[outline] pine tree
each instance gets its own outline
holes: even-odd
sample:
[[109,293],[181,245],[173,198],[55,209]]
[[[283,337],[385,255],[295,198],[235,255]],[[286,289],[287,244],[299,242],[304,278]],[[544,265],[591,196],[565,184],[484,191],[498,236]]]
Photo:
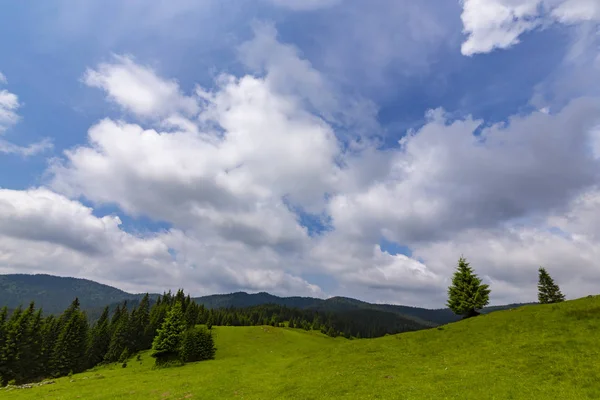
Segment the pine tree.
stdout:
[[8,380],[7,378],[6,381],[4,376],[6,372],[3,360],[2,358],[6,340],[7,332],[7,326],[8,310],[5,305],[0,312],[0,387],[4,386]]
[[164,365],[170,362],[178,360],[182,335],[185,330],[185,323],[183,318],[183,314],[180,302],[176,302],[169,311],[160,329],[158,329],[157,335],[154,339],[152,349],[152,355],[156,360],[156,365]]
[[562,294],[558,285],[554,283],[553,279],[551,277],[543,267],[539,267],[538,297],[539,303],[544,304],[562,302],[565,300],[565,296]]
[[27,382],[43,376],[44,370],[41,360],[43,339],[42,334],[42,327],[43,323],[42,316],[42,309],[35,311],[34,303],[32,301],[29,310],[31,316],[23,322],[25,326],[24,335],[21,340],[20,362],[18,375],[21,382]]
[[111,339],[109,317],[109,308],[107,305],[100,317],[91,330],[90,339],[86,358],[88,367],[92,367],[98,365],[104,360],[110,344]]
[[482,284],[482,281],[474,273],[468,262],[462,256],[458,262],[457,270],[454,274],[452,281],[452,285],[448,288],[448,293],[449,297],[447,305],[455,314],[460,315],[467,318],[479,315],[479,310],[489,303],[489,296],[490,292],[488,284]]
[[5,344],[1,350],[0,359],[0,374],[2,375],[4,383],[14,380],[19,380],[18,374],[20,365],[19,361],[21,353],[22,340],[26,329],[26,323],[30,315],[27,311],[24,312],[21,307],[17,307],[6,324]]
[[52,315],[45,318],[41,331],[42,340],[42,344],[40,356],[40,365],[42,368],[41,376],[50,376],[54,374],[55,369],[53,363],[53,352],[59,333],[59,320]]
[[130,340],[130,318],[126,303],[119,309],[118,319],[115,320],[115,316],[114,315],[111,324],[111,337],[108,349],[105,355],[104,361],[109,362],[116,362],[120,360],[121,355],[125,349],[129,349],[131,345]]
[[79,310],[79,303],[77,299],[68,310],[69,319],[62,326],[55,345],[53,355],[53,365],[55,374],[59,376],[64,376],[71,372],[77,373],[83,371],[86,365],[85,356],[87,352],[88,335],[88,322],[85,313]]
[[131,350],[134,352],[150,349],[153,337],[152,332],[148,329],[150,324],[150,304],[149,295],[147,292],[140,302],[136,310],[132,323],[132,337],[133,347]]
[[[187,308],[184,314],[184,318],[186,325],[186,327],[191,328],[195,326],[198,318],[198,308],[196,304],[192,302],[189,303],[191,304],[188,304]],[[188,297],[186,301],[188,301],[190,297]]]
[[185,331],[182,337],[182,340],[180,354],[180,359],[184,362],[192,362],[213,359],[216,351],[211,331],[202,326],[195,326]]

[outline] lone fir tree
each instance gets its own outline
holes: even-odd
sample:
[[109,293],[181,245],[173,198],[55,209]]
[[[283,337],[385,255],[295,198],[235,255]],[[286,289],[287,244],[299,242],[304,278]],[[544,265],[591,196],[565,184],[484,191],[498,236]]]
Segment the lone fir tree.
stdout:
[[181,304],[178,300],[168,312],[166,317],[161,327],[157,332],[157,335],[154,339],[152,346],[152,352],[151,356],[156,359],[156,365],[164,365],[179,360],[179,354],[182,337],[185,327],[184,317]]
[[461,257],[458,262],[457,270],[455,272],[452,279],[452,284],[448,289],[448,299],[447,306],[456,314],[467,318],[479,315],[478,311],[489,303],[489,298],[490,290],[488,285],[482,283],[481,279],[474,274],[473,270],[469,265],[465,258]]
[[544,304],[555,303],[564,301],[565,299],[564,295],[562,294],[558,285],[554,283],[553,279],[551,277],[543,267],[539,267],[538,297],[539,303]]

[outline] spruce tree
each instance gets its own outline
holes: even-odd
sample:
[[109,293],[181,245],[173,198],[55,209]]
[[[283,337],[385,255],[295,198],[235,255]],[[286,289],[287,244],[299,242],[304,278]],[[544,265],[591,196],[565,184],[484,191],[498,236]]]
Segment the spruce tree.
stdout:
[[43,322],[41,309],[36,311],[32,301],[29,310],[29,317],[23,323],[25,327],[24,334],[21,340],[21,346],[18,379],[22,382],[27,382],[43,376],[44,372],[41,363],[42,343],[43,339],[42,334],[42,328]]
[[150,349],[153,337],[152,333],[149,329],[150,321],[150,304],[149,295],[147,292],[140,302],[136,310],[132,323],[132,337],[133,347],[131,350],[134,352]]
[[205,326],[195,326],[185,331],[182,337],[180,353],[180,359],[184,362],[192,362],[213,359],[216,351],[211,331],[209,331]]
[[482,282],[473,271],[468,262],[462,257],[458,261],[457,269],[452,279],[452,284],[448,289],[448,298],[447,306],[456,314],[467,318],[479,315],[478,311],[488,304],[490,291],[488,284],[482,284]]
[[87,352],[88,335],[88,322],[85,313],[79,310],[79,303],[76,299],[76,307],[71,307],[68,309],[69,320],[64,323],[61,328],[54,348],[53,357],[53,363],[54,371],[57,376],[64,376],[71,372],[77,373],[84,370],[86,365],[85,356]]
[[54,349],[59,333],[59,320],[52,315],[45,318],[41,332],[42,340],[42,344],[40,356],[40,365],[42,368],[42,376],[50,376],[54,375],[55,369],[53,363],[53,355]]
[[2,358],[6,341],[7,329],[8,308],[5,305],[0,312],[0,387],[4,386],[7,381],[4,376],[6,372]]
[[30,320],[33,315],[33,309],[32,305],[24,311],[19,307],[14,311],[7,323],[5,344],[0,355],[0,365],[2,369],[1,373],[5,381],[9,381],[14,380],[21,384],[23,379],[22,374],[22,361],[21,357],[25,349],[24,346],[26,339],[28,325]]
[[129,351],[130,345],[130,318],[126,303],[124,303],[122,307],[118,309],[119,312],[117,321],[113,315],[113,321],[111,324],[111,337],[108,349],[106,353],[104,361],[109,362],[118,362],[125,349]]
[[179,354],[182,336],[185,329],[185,324],[181,304],[180,302],[175,302],[169,311],[160,329],[158,329],[157,335],[154,339],[152,349],[152,355],[156,360],[156,365],[164,365],[179,359]]
[[96,322],[91,330],[90,339],[86,358],[87,364],[90,368],[99,364],[104,360],[110,344],[111,339],[109,317],[109,307],[106,306],[98,321]]
[[562,294],[558,285],[554,283],[553,279],[551,277],[543,267],[539,267],[538,297],[539,303],[544,304],[563,302],[565,299],[564,295]]

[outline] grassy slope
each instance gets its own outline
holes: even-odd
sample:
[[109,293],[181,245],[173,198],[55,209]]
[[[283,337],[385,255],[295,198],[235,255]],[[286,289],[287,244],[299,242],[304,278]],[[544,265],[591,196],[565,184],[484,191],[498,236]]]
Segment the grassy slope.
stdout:
[[121,398],[144,399],[178,399],[182,398],[223,399],[329,399],[333,398],[366,399],[579,399],[600,398],[600,296],[567,302],[559,305],[527,306],[514,310],[502,311],[438,328],[369,340],[332,339],[313,332],[267,327],[230,327],[216,328],[217,360],[162,370],[152,369],[152,359],[145,353],[142,363],[131,360],[126,370],[118,366],[105,367],[69,378],[58,379],[56,384],[35,388],[0,392],[1,399],[114,399]]

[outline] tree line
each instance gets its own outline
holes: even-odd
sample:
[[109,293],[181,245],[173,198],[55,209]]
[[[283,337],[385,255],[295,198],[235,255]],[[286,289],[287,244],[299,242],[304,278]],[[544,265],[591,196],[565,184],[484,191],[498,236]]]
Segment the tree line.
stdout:
[[[137,306],[130,308],[126,302],[118,305],[112,314],[106,306],[97,321],[90,323],[77,298],[71,304],[62,314],[43,316],[41,308],[37,310],[33,302],[26,308],[18,307],[10,315],[6,306],[0,312],[0,385],[25,383],[51,377],[58,377],[80,372],[100,364],[120,362],[125,366],[128,359],[139,351],[151,349],[168,316],[173,314],[173,309],[177,309],[181,315],[181,339],[178,343],[177,351],[180,362],[197,361],[214,357],[214,344],[209,330],[196,327],[197,321],[196,316],[202,313],[203,307],[197,305],[180,290],[174,296],[169,292],[158,298],[152,305],[148,293],[143,297]],[[187,346],[186,352],[181,348]],[[201,343],[188,343],[195,341]]]
[[176,294],[165,293],[154,301],[147,294],[136,304],[125,302],[118,304],[113,310],[107,305],[96,320],[91,322],[77,298],[59,315],[44,315],[32,301],[27,308],[18,307],[10,314],[5,306],[0,312],[0,385],[11,383],[21,384],[51,377],[58,377],[80,372],[104,363],[126,363],[130,357],[143,350],[150,350],[158,365],[180,362],[196,361],[213,358],[215,353],[214,343],[210,331],[213,326],[252,326],[267,325],[319,331],[333,337],[341,335],[347,338],[369,338],[420,329],[424,326],[411,320],[386,312],[371,310],[355,310],[344,312],[321,312],[314,310],[305,310],[272,304],[241,308],[209,309],[195,302],[180,289]]
[[[305,310],[272,304],[241,308],[209,309],[196,303],[180,289],[176,294],[165,293],[152,302],[147,293],[134,307],[126,302],[118,304],[112,313],[107,305],[97,320],[91,323],[76,298],[62,314],[44,316],[32,301],[27,308],[18,307],[10,314],[6,306],[0,312],[0,385],[24,383],[51,377],[58,377],[80,372],[100,364],[119,362],[125,366],[128,359],[140,351],[152,349],[151,354],[159,366],[214,358],[215,348],[211,332],[212,326],[247,326],[268,325],[319,331],[333,337],[341,335],[347,338],[369,338],[424,328],[418,322],[391,313],[373,310],[358,310],[334,312],[321,312],[314,310]],[[448,308],[465,318],[476,316],[489,301],[490,289],[474,272],[467,261],[461,257],[448,290]],[[564,295],[544,268],[539,268],[538,299],[540,303],[552,303],[564,301]]]
[[[457,268],[452,278],[452,282],[448,290],[448,299],[447,306],[456,314],[468,318],[480,315],[479,311],[489,304],[489,295],[491,291],[488,284],[483,284],[480,278],[475,274],[473,269],[464,257],[460,257]],[[565,300],[565,296],[561,292],[559,287],[544,268],[540,267],[538,271],[538,300],[540,304],[545,304],[561,302]]]

